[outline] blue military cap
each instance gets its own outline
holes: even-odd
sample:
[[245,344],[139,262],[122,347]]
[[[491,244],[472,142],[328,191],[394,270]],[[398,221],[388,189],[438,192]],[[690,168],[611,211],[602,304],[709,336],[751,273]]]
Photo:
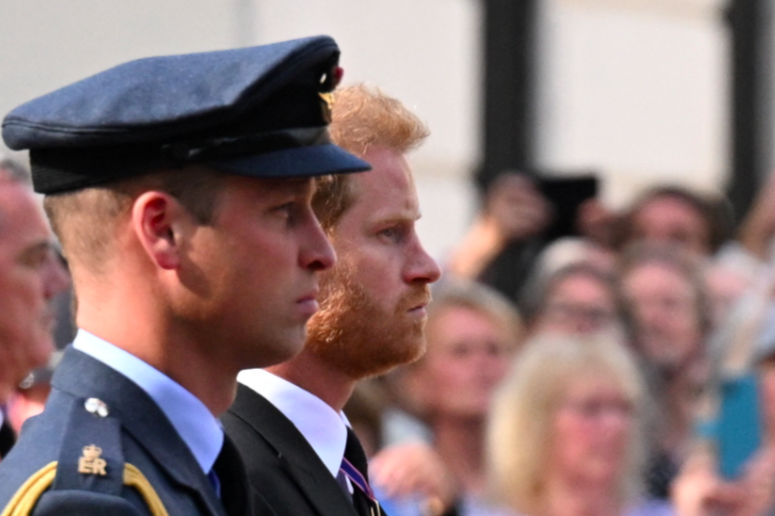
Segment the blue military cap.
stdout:
[[60,193],[98,185],[160,169],[202,164],[230,173],[256,177],[295,177],[368,170],[370,165],[331,143],[328,137],[332,91],[341,77],[338,45],[328,36],[319,36],[254,47],[201,53],[146,58],[122,64],[23,104],[8,114],[3,121],[3,137],[8,147],[16,150],[29,149],[35,191],[48,194]]

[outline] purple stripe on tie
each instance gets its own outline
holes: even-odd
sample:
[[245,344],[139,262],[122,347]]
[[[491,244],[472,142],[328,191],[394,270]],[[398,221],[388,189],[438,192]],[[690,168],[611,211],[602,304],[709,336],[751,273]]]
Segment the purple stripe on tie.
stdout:
[[340,470],[349,478],[351,482],[355,484],[372,502],[377,503],[376,498],[372,489],[360,471],[356,467],[352,465],[348,459],[343,458]]
[[207,474],[207,476],[211,483],[213,487],[218,498],[222,497],[221,496],[221,486],[220,481],[214,469]]

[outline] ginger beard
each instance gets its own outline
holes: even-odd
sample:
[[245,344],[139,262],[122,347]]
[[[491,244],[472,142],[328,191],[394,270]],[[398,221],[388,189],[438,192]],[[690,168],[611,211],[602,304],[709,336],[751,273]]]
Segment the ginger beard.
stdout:
[[305,352],[311,352],[338,370],[356,380],[386,372],[396,366],[412,362],[418,359],[425,352],[425,338],[424,331],[427,317],[411,317],[408,312],[412,308],[430,301],[430,290],[427,285],[413,286],[413,290],[401,297],[393,310],[381,307],[374,298],[355,278],[351,270],[343,265],[336,265],[332,271],[321,274],[320,310],[308,321]]

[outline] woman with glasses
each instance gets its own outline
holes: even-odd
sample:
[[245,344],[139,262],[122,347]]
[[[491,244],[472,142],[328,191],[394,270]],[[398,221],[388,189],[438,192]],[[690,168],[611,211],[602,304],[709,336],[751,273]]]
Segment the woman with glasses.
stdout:
[[518,514],[528,516],[632,516],[671,514],[670,508],[662,502],[644,503],[642,496],[642,475],[644,451],[642,428],[645,404],[643,383],[634,359],[621,342],[602,334],[567,336],[546,334],[527,343],[497,395],[492,408],[488,436],[489,485],[495,502]]

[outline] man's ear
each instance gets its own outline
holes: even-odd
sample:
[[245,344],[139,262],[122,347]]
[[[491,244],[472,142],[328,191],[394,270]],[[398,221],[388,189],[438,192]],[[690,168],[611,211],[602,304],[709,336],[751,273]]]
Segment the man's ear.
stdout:
[[181,237],[180,225],[184,222],[187,212],[175,198],[163,192],[155,191],[147,191],[140,195],[133,203],[131,217],[131,223],[138,240],[151,260],[160,268],[170,270],[177,269],[180,263]]

